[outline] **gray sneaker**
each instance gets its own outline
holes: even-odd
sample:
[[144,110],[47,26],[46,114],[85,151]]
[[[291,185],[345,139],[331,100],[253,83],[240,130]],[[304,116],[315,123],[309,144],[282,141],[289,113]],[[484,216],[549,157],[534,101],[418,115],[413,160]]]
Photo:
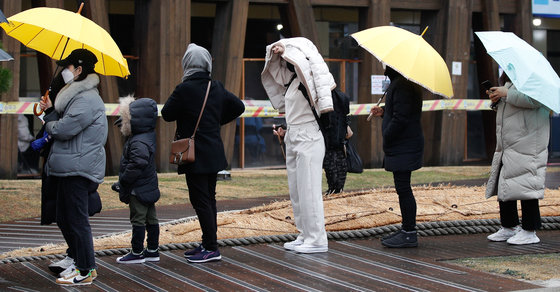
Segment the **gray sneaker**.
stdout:
[[387,247],[394,248],[418,247],[417,232],[413,231],[408,232],[403,230],[400,230],[393,235],[381,241],[382,245]]

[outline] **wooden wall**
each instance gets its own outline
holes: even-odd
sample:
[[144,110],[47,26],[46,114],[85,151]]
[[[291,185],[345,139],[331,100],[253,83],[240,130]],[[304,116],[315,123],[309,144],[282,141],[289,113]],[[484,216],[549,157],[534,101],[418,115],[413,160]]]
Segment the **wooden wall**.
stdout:
[[[390,24],[391,9],[417,10],[422,12],[422,25],[430,25],[427,38],[444,58],[450,68],[452,62],[462,62],[463,74],[452,78],[456,98],[466,98],[471,28],[477,25],[483,30],[500,30],[500,14],[514,15],[513,30],[527,41],[532,39],[530,0],[421,0],[235,0],[215,0],[210,2],[216,4],[212,54],[214,58],[214,78],[223,82],[226,88],[237,95],[241,94],[241,71],[249,4],[279,4],[282,19],[291,36],[305,36],[319,45],[313,7],[327,6],[334,7],[359,7],[359,29]],[[135,0],[135,55],[139,57],[136,96],[153,98],[159,103],[164,103],[182,76],[181,58],[190,40],[191,0]],[[465,147],[466,125],[466,114],[462,111],[445,111],[424,114],[423,125],[426,137],[425,157],[430,165],[455,165],[463,163]],[[17,117],[13,115],[0,115],[0,178],[15,178],[17,170]],[[367,167],[380,167],[383,159],[379,119],[367,123],[362,115],[358,119],[357,146]],[[359,103],[377,102],[370,94],[369,75],[384,73],[379,62],[363,50],[362,55],[363,62],[359,66]],[[2,66],[12,69],[15,78],[13,88],[1,97],[3,101],[17,100],[19,95],[20,43],[2,33],[3,48],[15,58],[13,62],[3,62]],[[175,126],[160,119],[158,123],[158,171],[176,170],[168,162],[166,145],[172,140]],[[108,175],[117,172],[123,139],[111,124],[107,146]],[[108,30],[107,1],[87,1],[86,15]],[[115,77],[104,77],[100,86],[101,94],[106,102],[116,102],[118,97]],[[477,62],[483,72],[478,77],[493,80],[497,79],[495,65],[490,58],[482,58]],[[235,127],[233,123],[223,128],[222,133],[228,158],[232,158]],[[23,9],[19,0],[0,0],[0,7],[8,17]],[[42,91],[45,77],[52,73],[52,62],[43,58],[39,58]],[[62,7],[65,0],[31,0],[34,6]],[[481,16],[480,22],[473,23],[473,15]],[[440,98],[426,93],[425,99]],[[488,120],[492,120],[491,112],[485,115]]]

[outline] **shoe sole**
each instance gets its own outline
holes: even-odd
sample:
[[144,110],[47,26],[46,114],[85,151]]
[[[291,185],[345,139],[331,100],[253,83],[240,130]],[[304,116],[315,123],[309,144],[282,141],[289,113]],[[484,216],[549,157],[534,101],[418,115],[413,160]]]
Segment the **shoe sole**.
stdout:
[[309,250],[301,251],[293,250],[300,254],[305,254],[320,253],[324,253],[328,252],[328,249],[323,249],[319,250]]
[[160,261],[160,258],[158,257],[146,257],[145,260],[145,262],[156,262]]
[[117,263],[124,264],[133,264],[144,263],[146,260],[145,259],[139,260],[121,261],[120,262],[117,258]]
[[514,243],[508,242],[507,242],[508,244],[513,245],[524,245],[531,244],[535,244],[540,242],[540,240],[532,242]]
[[187,258],[188,261],[192,263],[201,263],[213,261],[218,261],[222,259],[221,255],[217,257],[214,257],[206,259],[198,260],[194,260]]
[[295,247],[298,246],[300,245],[293,245],[289,246],[291,245],[288,246],[284,245],[283,248],[287,250],[294,251]]
[[410,248],[417,247],[418,245],[418,243],[408,243],[397,245],[393,245],[382,242],[382,245],[386,247],[393,248]]
[[91,285],[92,283],[90,280],[89,282],[73,283],[63,283],[55,282],[59,285],[64,286],[80,286]]

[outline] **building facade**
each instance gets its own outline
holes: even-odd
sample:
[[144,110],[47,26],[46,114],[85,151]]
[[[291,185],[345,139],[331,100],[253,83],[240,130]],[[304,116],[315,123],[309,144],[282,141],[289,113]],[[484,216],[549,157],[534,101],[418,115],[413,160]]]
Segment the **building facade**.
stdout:
[[[303,36],[313,41],[327,60],[337,83],[352,97],[352,103],[375,103],[380,96],[371,94],[371,75],[383,73],[381,65],[374,57],[358,46],[349,35],[360,30],[381,25],[395,25],[417,33],[429,27],[424,37],[442,56],[450,68],[453,63],[460,64],[460,70],[452,77],[455,99],[480,99],[485,97],[478,85],[484,79],[497,85],[498,69],[474,35],[473,31],[494,30],[511,31],[532,44],[533,38],[532,0],[224,0],[115,0],[95,1],[86,1],[83,14],[109,31],[127,58],[132,75],[128,79],[101,77],[100,93],[106,103],[117,103],[119,96],[130,94],[141,97],[151,97],[162,105],[182,77],[181,59],[188,43],[193,42],[208,48],[214,59],[212,78],[222,81],[228,90],[248,100],[267,100],[259,81],[266,45],[285,37]],[[422,122],[425,138],[424,165],[459,165],[475,161],[488,161],[495,146],[495,115],[493,111],[445,111],[424,112]],[[222,135],[231,167],[282,165],[280,148],[270,133],[270,126],[281,120],[247,118],[222,127]],[[5,49],[16,61],[1,64],[14,72],[13,88],[2,96],[2,101],[15,101],[25,97],[38,98],[48,87],[54,68],[52,60],[23,46],[3,33],[1,38]],[[355,143],[366,167],[381,167],[383,158],[379,121],[367,122],[364,115],[351,118]],[[0,114],[0,177],[14,177],[17,172],[17,116]],[[7,17],[23,10],[40,6],[57,7],[76,12],[79,0],[2,0],[0,6]],[[173,137],[175,126],[160,119],[158,123],[158,171],[173,171],[174,167],[168,163],[168,146]],[[111,127],[107,144],[107,174],[117,174],[123,141],[117,129]],[[441,98],[426,91],[424,100]],[[554,47],[549,58],[558,52]],[[547,33],[554,35],[559,32],[552,30]]]

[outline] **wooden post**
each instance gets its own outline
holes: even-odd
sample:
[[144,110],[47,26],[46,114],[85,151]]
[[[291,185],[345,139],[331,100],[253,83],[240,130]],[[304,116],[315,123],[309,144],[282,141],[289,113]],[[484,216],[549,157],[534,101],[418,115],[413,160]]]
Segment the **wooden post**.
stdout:
[[[18,119],[17,115],[7,114],[0,114],[0,121],[0,154],[0,178],[5,179],[14,179],[17,177],[18,155],[18,149],[17,145],[18,137]],[[0,62],[2,67],[11,71],[12,75],[12,84],[7,93],[1,94],[1,100],[5,102],[10,101],[19,101],[20,65],[20,42],[2,32],[2,37],[3,49],[15,59],[12,61],[4,62]],[[22,5],[20,1],[4,0],[0,2],[0,8],[7,17],[11,16],[21,11]]]
[[[135,1],[136,34],[135,39],[138,43],[134,44],[139,55],[138,72],[137,96],[153,98],[158,103],[164,103],[177,85],[181,82],[182,70],[181,61],[190,39],[191,0],[163,0],[159,1],[149,0]],[[160,118],[156,127],[157,137],[157,151],[156,158],[158,170],[162,172],[174,170],[168,161],[169,149],[175,130],[175,123],[167,123]]]
[[317,27],[315,22],[315,18],[312,6],[310,0],[288,0],[288,9],[287,13],[289,25],[292,37],[299,36],[305,37],[314,43],[320,52],[320,44],[318,36]]
[[[358,151],[362,158],[365,168],[381,167],[384,155],[382,147],[381,118],[373,118],[370,123],[366,121],[366,116],[358,116],[357,139],[356,137]],[[360,58],[364,61],[359,64],[358,99],[359,104],[377,102],[377,99],[382,96],[371,96],[371,75],[375,74],[379,75],[384,73],[381,63],[372,55],[362,48]],[[369,0],[369,7],[360,10],[360,30],[383,25],[389,25],[390,21],[391,4],[389,0]]]
[[[472,0],[449,0],[447,8],[447,30],[445,59],[449,67],[454,62],[460,62],[462,70],[460,75],[451,75],[455,99],[462,99],[466,98],[468,79],[468,72],[470,45],[470,39],[472,12]],[[465,128],[466,120],[466,111],[457,111],[447,110],[443,112],[441,122],[441,129],[440,154],[439,165],[457,165],[462,163],[464,155],[466,134]]]
[[[216,68],[213,74],[214,79],[222,81],[226,89],[239,97],[241,94],[241,80],[243,55],[249,6],[249,0],[231,0],[224,4],[217,4],[214,31],[212,53],[214,60],[213,68]],[[236,122],[232,120],[229,124],[222,126],[221,133],[227,160],[231,163],[234,147]]]
[[[108,117],[108,135],[107,142],[105,146],[106,152],[106,175],[118,175],[120,162],[120,158],[122,154],[123,138],[118,127],[117,127],[112,124],[116,121],[117,117]],[[105,1],[86,1],[87,8],[86,11],[89,18],[110,33],[108,14],[108,10]],[[100,95],[105,103],[119,103],[119,95],[116,77],[112,76],[100,76]]]
[[516,15],[514,23],[514,31],[516,35],[523,39],[531,45],[533,40],[532,27],[532,9],[530,0],[518,0],[516,8]]

